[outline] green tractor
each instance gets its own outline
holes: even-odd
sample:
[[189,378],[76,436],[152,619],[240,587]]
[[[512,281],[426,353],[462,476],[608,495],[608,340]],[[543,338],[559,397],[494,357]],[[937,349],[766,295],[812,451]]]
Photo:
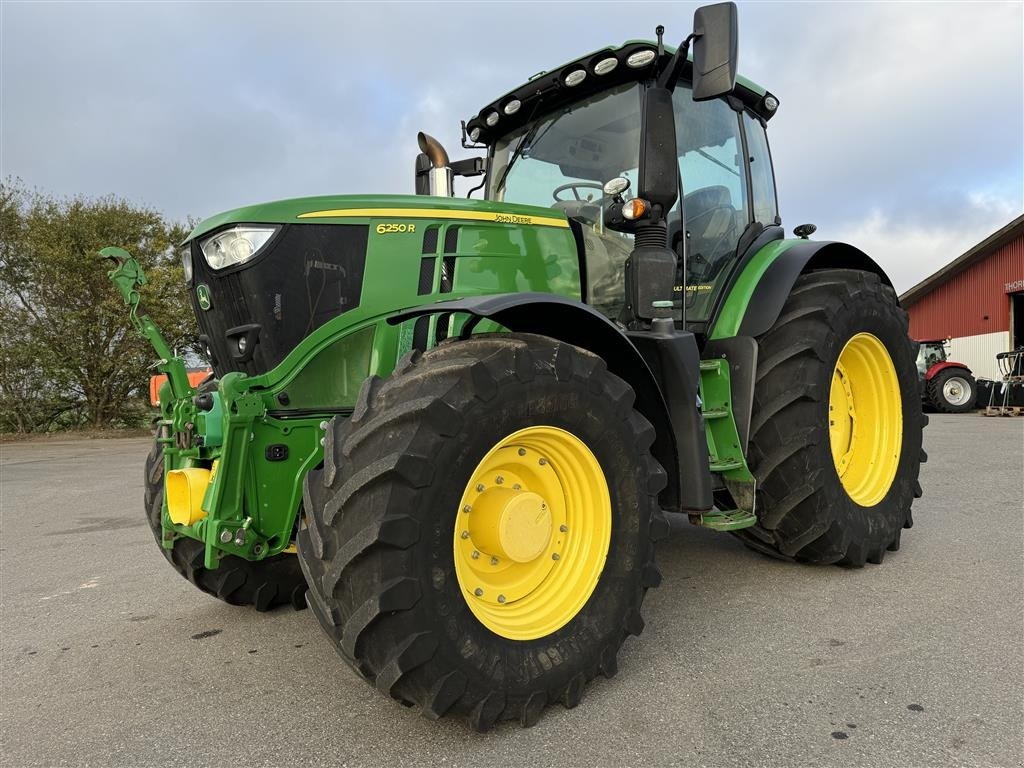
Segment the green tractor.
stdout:
[[[730,533],[760,553],[802,563],[860,566],[898,548],[919,488],[923,424],[914,346],[890,281],[873,259],[849,244],[810,240],[811,224],[786,239],[779,217],[765,127],[779,106],[776,96],[736,75],[736,7],[724,2],[696,10],[693,32],[674,50],[658,39],[605,48],[533,77],[463,123],[463,145],[486,155],[453,162],[439,142],[420,134],[415,196],[332,196],[287,200],[233,210],[200,223],[182,247],[187,286],[215,374],[195,388],[138,303],[143,273],[125,250],[104,249],[136,327],[154,343],[167,382],[160,393],[161,421],[146,467],[146,511],[157,542],[174,568],[202,590],[236,606],[308,605],[339,654],[366,682],[431,717],[463,716],[478,730],[510,718],[532,725],[549,703],[575,707],[593,676],[613,676],[623,639],[641,633],[643,595],[661,582],[653,548],[678,522]],[[481,177],[482,199],[453,198],[454,176]]]

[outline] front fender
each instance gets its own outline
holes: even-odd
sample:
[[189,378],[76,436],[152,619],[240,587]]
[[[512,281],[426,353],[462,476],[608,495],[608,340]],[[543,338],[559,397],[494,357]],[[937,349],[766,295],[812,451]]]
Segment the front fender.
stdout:
[[482,319],[490,320],[512,331],[542,335],[585,349],[603,358],[609,370],[630,384],[636,395],[635,408],[655,427],[656,437],[651,452],[669,474],[669,482],[662,496],[662,505],[673,510],[679,506],[680,488],[679,455],[667,404],[655,377],[642,355],[619,327],[591,307],[574,299],[547,293],[527,292],[523,293],[490,295],[438,302],[402,311],[388,318],[387,322],[394,325],[415,317],[443,313],[466,313],[472,317],[463,327],[462,336],[467,337]]
[[884,271],[870,256],[854,246],[840,242],[791,239],[775,241],[764,246],[750,260],[730,288],[727,296],[711,325],[710,339],[723,339],[739,335],[756,337],[762,335],[774,325],[798,277],[805,272],[822,269],[855,269],[876,273],[886,285],[893,285]]

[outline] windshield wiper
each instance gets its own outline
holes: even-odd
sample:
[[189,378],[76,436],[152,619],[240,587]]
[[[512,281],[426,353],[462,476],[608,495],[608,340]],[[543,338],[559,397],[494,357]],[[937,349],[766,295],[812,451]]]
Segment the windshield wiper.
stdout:
[[[492,194],[497,195],[503,188],[509,173],[513,165],[523,154],[529,144],[531,144],[540,125],[540,120],[532,124],[528,131],[525,133],[511,156],[495,186]],[[529,123],[534,119],[544,99],[541,97],[536,100],[531,110],[526,122]],[[561,115],[554,119],[551,124],[560,119]]]
[[540,121],[532,125],[530,129],[525,133],[513,152],[494,188],[493,194],[496,195],[502,190],[511,169],[517,160],[521,157],[540,125]]

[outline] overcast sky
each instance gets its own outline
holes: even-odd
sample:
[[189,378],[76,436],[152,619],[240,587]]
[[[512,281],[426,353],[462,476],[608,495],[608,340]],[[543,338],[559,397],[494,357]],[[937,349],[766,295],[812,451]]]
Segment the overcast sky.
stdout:
[[[202,217],[247,203],[312,194],[412,193],[416,130],[434,134],[459,158],[458,122],[533,74],[598,48],[634,38],[652,38],[654,25],[663,23],[672,42],[688,34],[695,4],[678,2],[498,3],[45,3],[0,1],[0,172],[57,195],[114,193],[178,218]],[[769,129],[785,226],[814,222],[822,239],[846,239],[876,256],[902,291],[1024,211],[1024,2],[916,3],[740,3],[740,72],[779,95],[782,105]]]

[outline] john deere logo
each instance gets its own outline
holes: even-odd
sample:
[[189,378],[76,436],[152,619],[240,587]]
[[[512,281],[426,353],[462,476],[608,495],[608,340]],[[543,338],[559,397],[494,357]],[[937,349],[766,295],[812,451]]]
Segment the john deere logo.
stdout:
[[208,286],[204,284],[199,284],[196,289],[196,294],[199,305],[204,311],[210,309],[211,303],[210,292]]

